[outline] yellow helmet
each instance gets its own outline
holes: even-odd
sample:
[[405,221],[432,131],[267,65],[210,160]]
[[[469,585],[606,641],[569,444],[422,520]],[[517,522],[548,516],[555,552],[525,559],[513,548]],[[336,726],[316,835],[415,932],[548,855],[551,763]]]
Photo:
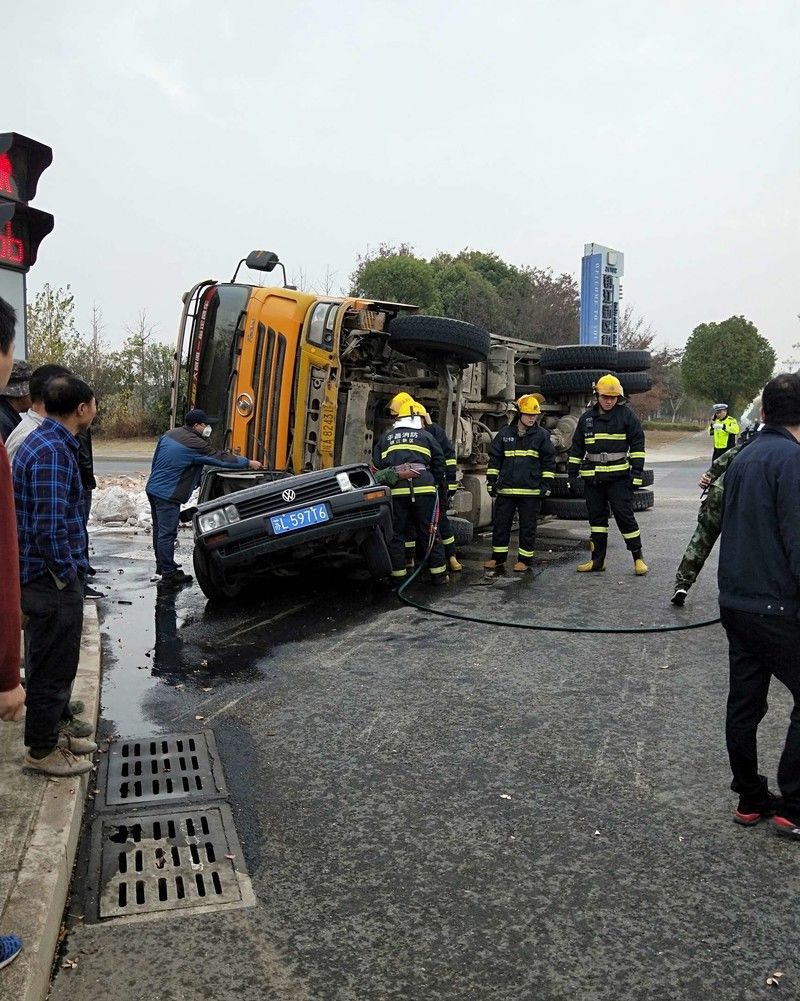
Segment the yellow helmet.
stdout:
[[598,395],[611,396],[623,396],[623,388],[619,379],[611,374],[607,374],[598,379],[595,385],[595,391]]
[[412,416],[422,416],[426,413],[424,406],[413,399],[409,393],[401,392],[392,399],[389,404],[389,409],[392,416],[396,418],[402,418]]
[[520,413],[528,415],[538,415],[541,411],[539,400],[535,394],[527,394],[520,397],[516,402],[518,408]]
[[404,391],[395,395],[389,403],[388,406],[389,411],[392,416],[408,416],[412,413],[410,409],[404,409],[415,403],[411,395]]

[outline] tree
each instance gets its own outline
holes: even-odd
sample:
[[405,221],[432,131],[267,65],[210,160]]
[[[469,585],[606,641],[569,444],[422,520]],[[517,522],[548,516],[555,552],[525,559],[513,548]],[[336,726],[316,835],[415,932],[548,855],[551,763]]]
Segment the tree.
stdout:
[[619,326],[618,347],[624,350],[650,350],[656,335],[650,323],[641,315],[636,315],[634,305],[629,303],[624,308]]
[[351,294],[380,300],[402,302],[418,305],[423,312],[436,314],[439,310],[439,304],[430,263],[413,255],[413,247],[403,243],[397,247],[381,243],[376,254],[359,255],[356,268],[351,276]]
[[776,363],[776,354],[767,340],[759,334],[754,324],[743,316],[733,316],[725,321],[700,324],[694,330],[686,344],[682,362],[682,374],[687,390],[705,400],[727,402],[733,409],[748,402],[761,390],[772,374]]
[[505,262],[495,253],[465,249],[456,254],[439,253],[429,261],[416,257],[410,244],[381,244],[377,252],[359,256],[351,281],[352,294],[381,299],[415,303],[426,313],[445,315],[483,326],[493,332],[525,340],[553,344],[577,342],[579,329],[579,295],[577,281],[567,273],[555,277],[551,269],[520,267]]
[[65,288],[54,288],[46,282],[26,308],[28,350],[29,360],[34,368],[42,364],[49,364],[69,365],[70,355],[79,345],[80,337],[74,323],[74,297],[68,284]]

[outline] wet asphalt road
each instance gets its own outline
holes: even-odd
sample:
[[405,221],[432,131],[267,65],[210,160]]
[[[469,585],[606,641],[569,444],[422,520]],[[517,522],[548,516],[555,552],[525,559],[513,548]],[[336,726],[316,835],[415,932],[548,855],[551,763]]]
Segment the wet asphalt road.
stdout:
[[[156,600],[144,535],[96,537],[96,563],[105,567],[103,716],[105,728],[128,737],[210,727],[218,740],[239,835],[259,903],[254,909],[85,927],[79,919],[83,876],[77,879],[65,954],[79,960],[77,969],[57,972],[53,999],[187,1001],[201,998],[336,1001],[387,999],[590,999],[758,998],[771,992],[765,979],[777,969],[783,996],[800,997],[795,884],[800,846],[778,842],[765,827],[745,831],[734,826],[723,732],[727,652],[720,627],[680,633],[611,638],[452,623],[405,608],[355,573],[289,579],[235,611],[209,609],[195,586]],[[639,518],[651,575],[638,580],[612,528],[608,573],[577,577],[580,551],[543,552],[531,577],[483,582],[480,546],[469,551],[465,574],[444,594],[417,587],[421,600],[494,620],[613,624],[673,624],[716,615],[713,565],[706,570],[683,612],[667,604],[674,569],[694,521],[702,463],[656,466],[657,508]],[[775,685],[762,739],[763,768],[773,775],[788,714],[787,694]]]

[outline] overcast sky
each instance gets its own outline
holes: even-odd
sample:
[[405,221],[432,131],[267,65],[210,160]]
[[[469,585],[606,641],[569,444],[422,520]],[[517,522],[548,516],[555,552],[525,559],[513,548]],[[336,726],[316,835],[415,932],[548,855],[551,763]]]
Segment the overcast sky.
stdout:
[[87,329],[91,302],[101,305],[113,344],[144,307],[163,340],[174,340],[182,293],[201,278],[230,279],[237,261],[254,248],[277,250],[288,271],[321,291],[329,272],[336,292],[346,286],[357,255],[382,242],[410,242],[421,256],[468,247],[496,253],[509,262],[579,274],[583,244],[594,240],[625,252],[624,295],[669,344],[681,345],[696,324],[744,313],[785,358],[800,335],[800,6],[796,1],[678,0],[438,2],[434,0],[255,3],[213,0],[121,3],[29,0],[2,12],[4,94],[0,131],[16,131],[51,144],[55,162],[42,178],[36,203],[57,217],[29,280],[29,295],[45,282],[74,288],[79,326]]

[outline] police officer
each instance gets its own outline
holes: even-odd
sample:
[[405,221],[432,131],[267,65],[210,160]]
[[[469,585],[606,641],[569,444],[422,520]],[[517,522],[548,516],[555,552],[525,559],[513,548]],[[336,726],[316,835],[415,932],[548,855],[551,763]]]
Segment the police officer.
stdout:
[[712,410],[712,418],[709,428],[709,434],[713,439],[713,449],[712,462],[716,461],[722,454],[735,445],[737,436],[740,432],[740,428],[735,418],[728,416],[728,405],[724,403],[715,403]]
[[392,489],[394,535],[389,546],[392,563],[392,576],[399,581],[407,576],[406,547],[409,541],[415,546],[417,539],[429,540],[431,531],[435,529],[435,537],[429,560],[429,570],[433,584],[443,584],[448,581],[444,550],[437,528],[432,529],[437,507],[438,492],[446,483],[445,461],[442,450],[435,438],[423,428],[422,407],[409,398],[396,405],[394,426],[382,436],[374,448],[373,463],[378,470],[393,467],[401,472],[413,470],[419,474],[414,479],[401,479]]
[[496,434],[490,446],[487,473],[487,488],[490,495],[495,498],[492,545],[492,558],[483,564],[486,570],[499,570],[503,568],[509,551],[510,533],[515,511],[519,518],[518,558],[513,570],[522,573],[529,571],[534,554],[537,520],[541,505],[541,498],[548,495],[555,476],[555,450],[548,432],[539,426],[540,404],[533,394],[521,396],[517,403],[518,417]]
[[642,473],[645,456],[645,438],[640,422],[623,399],[623,387],[615,376],[608,374],[597,380],[595,387],[596,402],[579,419],[570,451],[568,466],[570,489],[579,473],[584,481],[585,500],[591,529],[592,559],[576,567],[579,573],[604,571],[608,536],[609,507],[628,549],[632,553],[636,575],[645,575],[649,570],[643,560],[640,533],[633,511],[633,488],[642,485]]

